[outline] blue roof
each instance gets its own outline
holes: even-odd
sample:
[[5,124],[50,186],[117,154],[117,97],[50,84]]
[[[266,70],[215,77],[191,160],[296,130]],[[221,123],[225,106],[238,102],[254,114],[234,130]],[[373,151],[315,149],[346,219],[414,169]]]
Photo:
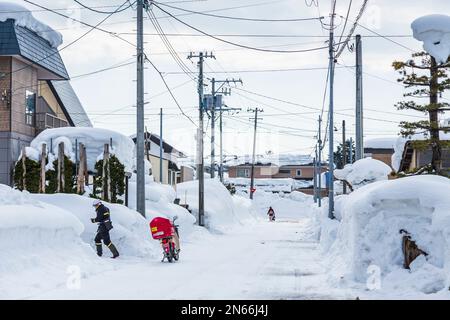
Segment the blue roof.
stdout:
[[77,127],[92,127],[92,124],[81,103],[73,89],[69,81],[63,80],[56,80],[58,81],[51,80],[53,81],[48,81],[48,83],[53,92],[59,101],[60,104],[63,105],[66,112],[66,117],[68,117],[70,124]]
[[53,48],[48,41],[44,39],[29,29],[15,25],[14,20],[9,19],[4,22],[0,22],[0,56],[5,56],[18,55],[38,65],[54,74],[55,78],[66,79],[70,79],[57,48]]

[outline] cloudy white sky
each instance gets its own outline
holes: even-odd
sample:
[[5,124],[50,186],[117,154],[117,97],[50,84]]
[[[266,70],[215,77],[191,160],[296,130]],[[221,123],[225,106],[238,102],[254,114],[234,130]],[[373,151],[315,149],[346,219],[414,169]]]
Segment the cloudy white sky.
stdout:
[[[196,65],[185,58],[190,51],[213,51],[216,57],[205,64],[206,78],[242,78],[244,85],[232,90],[232,95],[225,100],[228,106],[243,109],[237,114],[224,117],[224,148],[227,155],[251,153],[252,128],[247,108],[263,107],[259,129],[257,151],[263,153],[270,151],[309,154],[315,144],[318,117],[322,104],[325,86],[327,59],[327,49],[303,53],[267,53],[238,48],[204,36],[153,8],[155,14],[175,50],[192,71],[196,71]],[[365,139],[398,135],[398,122],[405,119],[414,120],[422,115],[411,111],[397,111],[393,104],[402,99],[403,89],[396,81],[397,76],[391,66],[392,61],[409,58],[411,51],[420,51],[422,44],[412,38],[410,24],[418,16],[434,13],[450,13],[450,2],[446,0],[411,0],[405,1],[371,0],[360,23],[378,33],[391,36],[394,43],[358,27],[355,31],[363,36]],[[78,78],[76,76],[134,60],[135,48],[112,36],[98,31],[93,31],[81,40],[61,52],[75,89],[95,127],[114,129],[127,134],[135,133],[135,65],[131,64],[112,70]],[[208,33],[218,35],[224,39],[249,46],[282,50],[297,50],[324,46],[327,34],[318,21],[274,22],[257,22],[232,20],[184,14],[176,9],[164,7],[172,13],[179,15],[179,19]],[[331,0],[246,0],[209,0],[192,2],[169,0],[159,1],[196,11],[218,10],[214,14],[251,18],[286,19],[329,16]],[[145,79],[146,103],[146,125],[150,131],[159,131],[158,111],[161,107],[167,115],[164,119],[164,134],[169,143],[191,155],[195,153],[195,127],[180,112],[157,73],[147,64]],[[164,75],[166,80],[183,109],[194,121],[198,121],[196,83],[181,71],[158,36],[149,19],[145,20],[145,52]],[[355,54],[346,49],[339,60],[339,65],[336,70],[335,103],[338,113],[335,117],[336,140],[341,141],[341,120],[346,120],[348,137],[354,135],[355,82],[353,69]],[[90,29],[53,13],[44,11],[22,0],[11,1],[32,9],[35,16],[63,34],[65,44],[69,43]],[[31,0],[36,3],[94,25],[105,18],[104,14],[90,12],[71,0]],[[135,43],[135,10],[129,9],[108,19],[101,27]],[[121,5],[123,0],[83,0],[91,7]],[[345,16],[350,0],[337,0],[337,14]],[[353,0],[349,21],[355,19],[363,0]],[[336,35],[340,36],[344,22],[338,17]],[[313,68],[313,70],[267,71],[272,70]],[[345,34],[352,25],[348,23]],[[98,8],[108,11],[113,8]],[[266,38],[260,35],[275,35]],[[210,153],[208,144],[205,152]]]

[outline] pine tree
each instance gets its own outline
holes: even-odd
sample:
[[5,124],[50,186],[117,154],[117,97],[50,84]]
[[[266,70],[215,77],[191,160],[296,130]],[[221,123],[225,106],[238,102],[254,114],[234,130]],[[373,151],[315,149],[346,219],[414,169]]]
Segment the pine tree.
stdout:
[[[393,67],[401,76],[397,81],[403,83],[406,89],[411,89],[403,95],[416,100],[403,101],[396,104],[397,110],[412,110],[421,112],[428,116],[428,120],[412,121],[400,121],[401,135],[407,137],[417,133],[427,133],[427,139],[420,141],[412,141],[414,149],[425,150],[431,148],[432,152],[432,158],[429,166],[432,172],[439,174],[442,173],[442,149],[450,146],[450,141],[441,141],[439,135],[441,131],[450,131],[450,128],[440,127],[438,115],[443,112],[450,110],[450,104],[445,102],[439,102],[439,98],[445,90],[450,89],[450,80],[448,76],[446,68],[450,67],[450,59],[447,63],[438,65],[435,59],[425,52],[421,52],[412,54],[412,59],[405,62],[397,61],[393,61]],[[421,103],[415,102],[420,99],[428,99],[427,103]]]
[[[343,160],[343,143],[340,143],[337,147],[337,151],[334,152],[334,162],[337,169],[341,169],[344,167]],[[352,158],[354,162],[355,160],[355,151],[356,153],[354,141],[352,141],[348,139],[347,141],[346,139],[346,159],[345,163],[350,165],[350,159]],[[350,149],[352,152],[353,157],[351,157],[350,156]]]

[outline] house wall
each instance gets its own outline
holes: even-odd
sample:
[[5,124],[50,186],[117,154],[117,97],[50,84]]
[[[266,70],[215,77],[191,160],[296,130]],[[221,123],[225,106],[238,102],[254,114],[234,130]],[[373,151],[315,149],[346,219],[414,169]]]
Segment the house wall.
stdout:
[[[160,180],[160,158],[152,155],[149,156],[150,162],[152,166],[152,174],[154,178],[155,181],[159,182]],[[162,183],[164,184],[168,184],[169,180],[169,164],[168,160],[164,159],[163,160],[163,178]]]
[[180,171],[178,182],[180,183],[194,180],[194,171],[192,168],[184,166],[181,166],[181,173]]
[[[254,177],[258,179],[258,178],[262,179],[266,178],[272,178],[272,175],[275,173],[277,168],[272,166],[255,166],[254,171]],[[248,172],[248,176],[246,177],[250,178],[251,174],[251,166],[232,166],[234,167],[229,167],[229,169],[228,174],[230,178],[238,178],[238,170],[247,170]]]
[[[275,175],[274,174],[273,178],[283,178],[304,179],[313,179],[314,171],[314,167],[312,166],[291,166],[287,167],[280,167],[280,170],[289,170],[289,173],[285,173],[279,172]],[[301,174],[299,177],[297,174],[297,170],[301,170]],[[322,167],[322,172],[324,172],[328,170]]]
[[30,137],[34,137],[36,132],[34,125],[27,125],[25,119],[26,95],[27,90],[32,92],[38,94],[38,87],[37,68],[28,65],[18,59],[12,58],[12,79],[11,116],[11,131]]
[[1,89],[7,92],[10,90],[10,102],[9,106],[5,101],[0,101],[0,184],[12,185],[12,173],[15,162],[18,158],[23,146],[28,146],[35,135],[35,130],[34,126],[27,125],[25,121],[25,109],[26,103],[25,92],[28,90],[37,93],[37,69],[33,67],[29,67],[20,60],[10,57],[0,57],[0,70],[8,74],[0,80]]
[[38,90],[39,96],[43,97],[49,106],[55,113],[57,117],[66,121],[67,122],[69,122],[63,111],[62,107],[61,106],[58,102],[56,98],[48,85],[46,81],[39,81]]

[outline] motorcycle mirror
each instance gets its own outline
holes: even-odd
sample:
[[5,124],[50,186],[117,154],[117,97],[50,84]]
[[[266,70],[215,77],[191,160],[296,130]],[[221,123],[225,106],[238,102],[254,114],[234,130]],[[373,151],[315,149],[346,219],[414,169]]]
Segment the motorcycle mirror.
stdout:
[[174,221],[178,219],[178,216],[174,216],[173,218],[173,222]]

